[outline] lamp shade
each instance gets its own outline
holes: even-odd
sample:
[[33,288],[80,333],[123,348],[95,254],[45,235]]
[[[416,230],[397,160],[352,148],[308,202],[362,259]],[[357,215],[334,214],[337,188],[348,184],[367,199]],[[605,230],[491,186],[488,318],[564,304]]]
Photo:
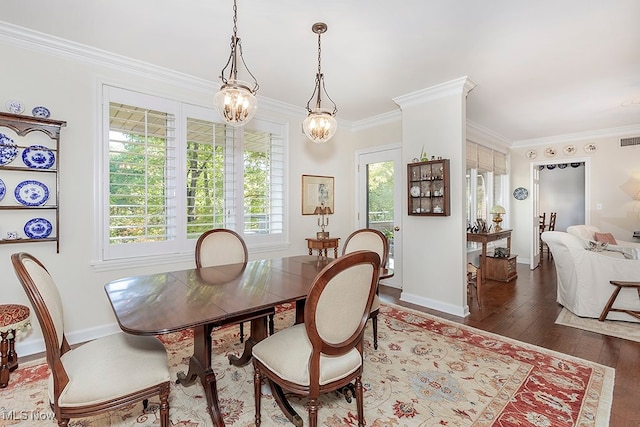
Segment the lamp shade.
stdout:
[[233,127],[241,127],[251,120],[255,114],[257,110],[258,103],[257,99],[247,83],[237,80],[230,80],[225,84],[223,84],[219,92],[214,95],[214,106],[221,117],[226,123]]
[[327,141],[333,137],[337,129],[337,122],[333,115],[330,111],[320,108],[316,108],[309,113],[303,124],[303,128],[305,135],[315,143],[322,143]]
[[505,208],[499,205],[496,205],[492,207],[490,213],[493,214],[505,214],[506,212]]

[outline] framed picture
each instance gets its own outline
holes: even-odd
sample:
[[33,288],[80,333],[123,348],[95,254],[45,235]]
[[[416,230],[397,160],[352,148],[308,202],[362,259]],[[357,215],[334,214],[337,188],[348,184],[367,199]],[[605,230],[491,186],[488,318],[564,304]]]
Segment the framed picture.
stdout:
[[302,175],[302,215],[313,215],[316,207],[323,205],[331,209],[331,212],[335,212],[334,205],[334,177],[309,175]]

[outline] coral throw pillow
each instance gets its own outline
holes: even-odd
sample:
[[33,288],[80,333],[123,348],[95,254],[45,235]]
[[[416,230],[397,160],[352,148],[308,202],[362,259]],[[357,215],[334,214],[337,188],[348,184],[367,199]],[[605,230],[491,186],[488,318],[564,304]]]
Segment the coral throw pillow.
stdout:
[[616,245],[617,245],[617,243],[614,237],[611,233],[597,233],[596,231],[595,236],[595,240],[598,242],[605,242],[609,244]]

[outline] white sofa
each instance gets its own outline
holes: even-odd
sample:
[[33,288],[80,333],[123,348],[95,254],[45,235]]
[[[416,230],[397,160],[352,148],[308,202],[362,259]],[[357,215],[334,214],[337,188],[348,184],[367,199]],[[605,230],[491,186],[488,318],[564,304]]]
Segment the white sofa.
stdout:
[[[575,314],[582,317],[598,318],[614,289],[609,280],[632,281],[640,281],[640,260],[634,259],[627,259],[623,253],[613,250],[598,252],[588,250],[590,239],[582,238],[572,234],[556,231],[547,231],[542,234],[542,239],[550,247],[557,273],[557,302]],[[640,310],[640,299],[636,290],[626,288],[621,291],[613,308],[623,308],[635,310]],[[623,320],[633,322],[640,322],[640,320],[624,313],[612,312],[606,318],[610,320]]]
[[[590,225],[575,225],[567,227],[567,233],[572,234],[579,237],[593,241],[595,241],[595,233],[602,233],[597,227]],[[640,242],[635,242],[620,240],[616,238],[617,246],[628,247],[633,247],[640,248]]]

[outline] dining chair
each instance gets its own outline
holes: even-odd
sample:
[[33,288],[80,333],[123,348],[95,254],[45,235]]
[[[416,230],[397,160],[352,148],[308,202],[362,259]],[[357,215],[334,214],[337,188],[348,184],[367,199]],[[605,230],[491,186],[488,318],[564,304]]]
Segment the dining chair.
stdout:
[[539,264],[541,264],[543,257],[544,246],[544,242],[541,237],[543,232],[546,231],[546,213],[542,213],[539,217],[539,227],[538,231],[539,235],[539,252],[540,256],[539,260]]
[[[204,232],[198,239],[196,243],[195,254],[195,262],[197,268],[209,267],[230,264],[238,264],[242,263],[246,264],[248,260],[248,252],[245,241],[239,234],[232,230],[223,228],[216,228]],[[269,325],[270,333],[273,334],[275,309],[271,309],[268,314],[269,318]],[[244,320],[252,320],[248,318],[239,321],[240,333],[240,342],[244,342]]]
[[[360,250],[370,250],[377,253],[381,260],[381,266],[386,267],[389,255],[389,242],[385,235],[377,229],[364,228],[355,231],[348,236],[343,247],[343,255],[352,252]],[[380,302],[377,286],[376,293],[369,318],[372,320],[374,343],[374,349],[378,350],[378,337],[377,316],[379,312]]]
[[163,345],[156,337],[131,335],[120,332],[93,340],[77,347],[71,348],[65,335],[63,305],[57,286],[47,270],[39,260],[26,252],[12,254],[11,259],[15,272],[31,303],[38,319],[44,338],[47,363],[50,371],[48,397],[59,426],[67,426],[71,418],[85,417],[117,409],[143,400],[143,409],[147,409],[149,399],[159,395],[160,422],[162,427],[169,427],[169,407],[170,375],[167,363],[167,354]]
[[380,257],[372,251],[357,251],[343,256],[331,262],[315,277],[307,297],[304,312],[304,322],[279,331],[256,344],[252,350],[254,370],[255,425],[259,426],[261,422],[261,385],[263,377],[267,379],[274,395],[283,396],[282,389],[309,398],[307,405],[310,427],[317,427],[318,399],[321,394],[342,389],[354,381],[357,407],[358,426],[364,426],[364,412],[362,379],[363,367],[363,340],[364,330],[375,295],[380,267]]
[[[540,230],[540,235],[545,231],[555,231],[557,212],[551,212],[549,216],[549,221],[548,225],[543,224],[542,228]],[[550,250],[547,244],[540,237],[540,260],[541,262],[544,256],[545,250],[547,254],[547,259],[553,258],[553,255]],[[546,213],[541,216],[543,222],[545,217]]]

